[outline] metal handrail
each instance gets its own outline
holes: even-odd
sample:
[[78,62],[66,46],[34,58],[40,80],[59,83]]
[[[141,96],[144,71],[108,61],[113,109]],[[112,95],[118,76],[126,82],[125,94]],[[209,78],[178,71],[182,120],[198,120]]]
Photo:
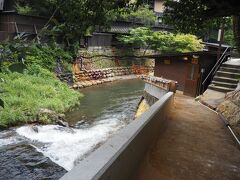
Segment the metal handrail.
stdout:
[[215,74],[217,72],[213,70],[215,70],[218,68],[215,68],[220,66],[218,65],[221,65],[227,54],[226,53],[229,48],[230,50],[230,47],[227,47],[221,56],[216,63],[212,69],[203,82],[202,85],[204,85],[207,80],[212,73],[214,71]]
[[215,70],[212,75],[215,75],[218,70],[218,69],[221,65],[225,58],[229,55],[230,55],[230,53],[226,53],[222,59],[220,63],[218,63],[217,68],[216,66]]

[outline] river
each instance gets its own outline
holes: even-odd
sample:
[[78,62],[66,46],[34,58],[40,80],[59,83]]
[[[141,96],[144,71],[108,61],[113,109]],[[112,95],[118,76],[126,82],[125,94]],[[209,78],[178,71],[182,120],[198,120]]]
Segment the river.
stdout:
[[0,132],[0,179],[59,179],[65,173],[70,170],[82,159],[92,152],[120,129],[133,120],[135,111],[144,89],[144,82],[139,80],[123,80],[115,82],[104,84],[83,89],[80,91],[85,95],[81,100],[80,107],[71,112],[67,112],[66,119],[73,128],[67,128],[56,125],[51,125],[37,126],[35,132],[31,126],[24,126],[3,131]]

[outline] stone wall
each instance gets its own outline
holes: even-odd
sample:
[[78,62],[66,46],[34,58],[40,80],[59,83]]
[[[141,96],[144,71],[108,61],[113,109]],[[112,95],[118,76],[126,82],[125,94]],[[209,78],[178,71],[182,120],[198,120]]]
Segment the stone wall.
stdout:
[[[176,81],[171,80],[159,77],[153,76],[148,76],[144,75],[140,77],[148,84],[154,85],[154,86],[158,88],[157,89],[161,88],[160,89],[173,92],[175,93],[177,88],[177,84],[178,85]],[[152,87],[148,90],[151,91],[153,88]],[[157,97],[158,96],[153,94],[153,96]]]
[[124,66],[138,65],[147,66],[154,66],[155,62],[155,60],[154,59],[144,58],[134,58],[134,56],[142,56],[143,54],[148,55],[152,55],[156,54],[156,52],[152,50],[136,49],[129,47],[115,48],[117,47],[100,47],[102,46],[96,47],[97,46],[93,47],[83,48],[79,49],[79,56],[85,57],[83,59],[83,67],[88,70],[91,69],[98,69],[115,67]]
[[70,85],[73,85],[73,74],[71,73],[63,73],[61,74],[57,74],[57,78],[58,77],[60,81],[65,82]]
[[153,67],[145,67],[137,66],[133,66],[131,67],[117,67],[101,69],[87,70],[81,71],[77,71],[74,75],[74,83],[73,88],[81,88],[104,83],[113,81],[119,79],[118,77],[122,77],[132,75],[137,75],[148,74],[152,72],[153,72]]
[[234,129],[237,133],[240,138],[240,85],[235,91],[227,93],[227,94],[224,101],[217,107],[217,111],[221,113],[227,120],[228,122]]

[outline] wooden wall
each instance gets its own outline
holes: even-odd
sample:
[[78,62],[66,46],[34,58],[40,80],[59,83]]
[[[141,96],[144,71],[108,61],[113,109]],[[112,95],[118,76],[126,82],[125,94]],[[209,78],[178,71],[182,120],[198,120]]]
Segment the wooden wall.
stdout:
[[[179,55],[166,57],[160,57],[156,58],[155,62],[155,66],[154,75],[160,77],[166,78],[167,79],[174,80],[178,82],[178,90],[182,91],[186,94],[192,96],[200,95],[198,94],[201,92],[198,92],[203,80],[204,80],[211,70],[215,64],[217,60],[217,58],[216,54],[205,53],[201,53],[196,64],[192,61],[193,57],[193,55]],[[206,86],[201,90],[206,90],[207,87],[210,83],[210,81],[211,80],[207,81]],[[205,70],[201,77],[201,69],[204,68]],[[195,73],[192,75],[193,79],[190,78],[192,70]],[[183,59],[187,57],[188,61]]]
[[[182,91],[184,90],[185,80],[186,62],[177,57],[170,57],[172,58],[156,59],[155,64],[154,76],[161,77],[168,79],[174,80],[178,82],[178,89]],[[165,65],[164,60],[169,60],[171,61],[170,64],[166,64]]]

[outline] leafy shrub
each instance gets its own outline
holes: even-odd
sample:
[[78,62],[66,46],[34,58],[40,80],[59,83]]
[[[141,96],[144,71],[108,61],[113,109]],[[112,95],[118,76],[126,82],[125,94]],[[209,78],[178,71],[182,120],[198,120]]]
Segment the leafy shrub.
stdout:
[[0,86],[5,91],[1,94],[1,98],[4,102],[5,107],[2,109],[0,109],[0,127],[8,127],[8,126],[26,123],[34,121],[37,117],[40,109],[49,109],[54,111],[58,113],[63,113],[69,110],[80,103],[81,94],[71,89],[65,84],[56,79],[53,74],[46,69],[41,68],[39,65],[34,64],[33,66],[30,66],[28,70],[24,74],[18,73],[0,73],[0,78],[3,80],[0,82]]
[[201,43],[202,41],[198,39],[197,38],[196,36],[189,34],[175,34],[167,32],[160,32],[162,31],[155,32],[145,27],[140,27],[131,30],[129,35],[123,35],[118,38],[122,43],[144,48],[156,50],[162,53],[182,52],[191,52],[198,51],[202,50],[203,46]]
[[33,11],[31,7],[28,5],[23,5],[23,6],[18,3],[16,3],[15,8],[17,12],[18,13],[24,15],[31,15]]
[[118,15],[120,19],[128,20],[131,19],[139,20],[143,22],[143,23],[150,24],[154,23],[157,19],[157,18],[153,10],[150,9],[149,5],[144,5],[140,6],[136,9],[129,7],[131,8],[123,8],[118,11],[119,15]]
[[7,42],[1,43],[0,46],[0,62],[2,65],[1,69],[6,69],[3,65],[7,66],[12,63],[19,62],[21,62],[28,65],[29,64],[37,64],[44,68],[49,70],[51,71],[55,70],[56,62],[59,58],[63,63],[69,63],[72,59],[72,55],[68,51],[64,51],[60,46],[56,45],[51,46],[38,44],[39,43],[29,42],[20,40],[16,39],[18,40]]
[[[58,80],[52,72],[55,68],[57,59],[60,59],[64,64],[68,64],[71,61],[72,57],[70,53],[65,51],[60,47],[56,45],[51,46],[45,45],[41,45],[36,43],[23,41],[18,39],[11,42],[5,42],[0,45],[0,86],[3,92],[0,94],[0,98],[4,103],[4,108],[0,107],[0,127],[8,127],[14,125],[31,122],[40,117],[39,113],[40,109],[49,109],[58,113],[63,113],[69,110],[76,105],[78,105],[81,94],[71,89],[64,83]],[[50,123],[51,119],[40,118],[41,123]],[[18,69],[20,66],[22,73],[18,73],[13,69]]]

